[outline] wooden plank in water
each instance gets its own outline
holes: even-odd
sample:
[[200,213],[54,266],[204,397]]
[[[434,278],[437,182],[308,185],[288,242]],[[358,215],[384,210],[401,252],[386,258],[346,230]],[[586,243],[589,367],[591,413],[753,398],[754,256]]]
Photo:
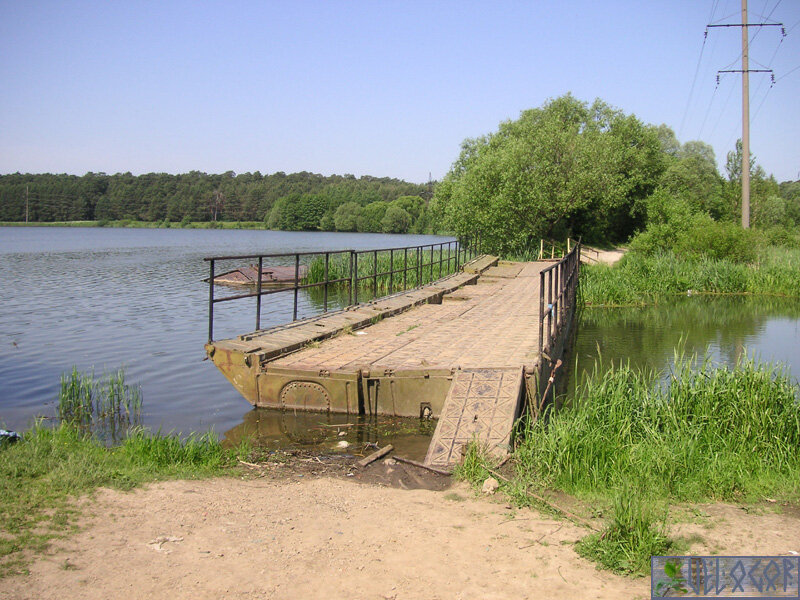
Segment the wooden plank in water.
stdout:
[[512,429],[520,405],[523,380],[522,368],[506,369],[473,368],[456,371],[425,460],[426,465],[442,468],[450,466],[460,460],[463,446],[474,440],[486,448],[491,455],[503,455],[508,452]]

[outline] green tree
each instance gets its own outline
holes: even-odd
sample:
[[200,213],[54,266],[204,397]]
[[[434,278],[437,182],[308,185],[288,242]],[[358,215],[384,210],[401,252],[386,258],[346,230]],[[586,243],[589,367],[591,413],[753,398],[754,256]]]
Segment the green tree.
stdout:
[[346,231],[351,232],[357,230],[357,223],[362,209],[361,205],[355,202],[346,202],[338,207],[333,216],[336,231]]
[[528,249],[538,245],[538,239],[563,233],[591,233],[594,237],[625,238],[643,221],[644,199],[651,194],[664,168],[664,154],[655,130],[597,100],[591,106],[568,95],[547,102],[542,108],[523,111],[519,119],[501,123],[498,132],[464,142],[460,156],[436,190],[432,207],[436,219],[441,226],[462,236],[481,234],[488,250],[504,253]]
[[293,194],[279,199],[273,207],[269,215],[268,226],[272,229],[277,229],[291,231],[314,230],[319,228],[320,221],[325,211],[325,202],[320,196],[311,194]]
[[425,201],[421,196],[407,196],[399,196],[396,200],[392,201],[392,205],[403,209],[409,214],[413,221],[417,221],[427,205]]
[[401,207],[391,204],[387,208],[383,218],[381,220],[382,231],[385,233],[407,233],[411,227],[412,219],[411,215]]
[[687,142],[666,169],[658,186],[673,197],[685,201],[694,212],[704,212],[716,219],[733,218],[723,198],[723,180],[717,170],[713,149],[702,142]]
[[[726,207],[733,216],[733,220],[737,220],[741,213],[741,185],[742,143],[740,138],[736,143],[735,149],[727,154],[726,169],[728,180],[725,186],[724,196]],[[773,176],[768,176],[763,168],[756,164],[756,160],[751,152],[750,163],[750,198],[752,210],[756,210],[756,206],[766,202],[770,196],[780,196],[780,188]]]
[[382,220],[386,213],[388,207],[388,203],[381,201],[375,201],[363,207],[357,219],[357,231],[362,232],[381,232],[383,227]]

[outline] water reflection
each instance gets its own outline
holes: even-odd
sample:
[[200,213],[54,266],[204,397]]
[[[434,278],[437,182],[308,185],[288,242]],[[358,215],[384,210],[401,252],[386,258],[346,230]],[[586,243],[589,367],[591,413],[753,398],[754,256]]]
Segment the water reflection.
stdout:
[[628,361],[633,365],[661,370],[671,364],[677,347],[683,347],[687,354],[697,353],[701,358],[707,351],[712,360],[734,366],[744,355],[755,356],[764,361],[785,363],[794,377],[800,376],[800,301],[786,298],[742,296],[695,296],[675,298],[657,305],[641,308],[587,309],[582,312],[569,365],[573,370],[577,363],[578,378],[570,376],[570,389],[600,358],[604,363]]
[[429,420],[380,416],[347,415],[330,413],[316,413],[260,408],[247,412],[243,422],[225,433],[225,442],[234,446],[246,438],[263,449],[302,449],[320,453],[341,452],[352,454],[368,454],[376,446],[393,445],[397,455],[420,461],[424,459],[436,422]]

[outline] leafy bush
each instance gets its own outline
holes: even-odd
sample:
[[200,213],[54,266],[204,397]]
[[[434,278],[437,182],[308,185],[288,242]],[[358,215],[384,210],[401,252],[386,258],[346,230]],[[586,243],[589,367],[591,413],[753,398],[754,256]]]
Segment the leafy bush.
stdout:
[[751,263],[756,260],[760,239],[758,233],[751,230],[745,230],[733,223],[715,221],[706,215],[695,215],[689,219],[658,223],[651,226],[633,238],[630,246],[633,251],[649,256],[671,251],[680,258],[693,259],[723,259],[738,263]]

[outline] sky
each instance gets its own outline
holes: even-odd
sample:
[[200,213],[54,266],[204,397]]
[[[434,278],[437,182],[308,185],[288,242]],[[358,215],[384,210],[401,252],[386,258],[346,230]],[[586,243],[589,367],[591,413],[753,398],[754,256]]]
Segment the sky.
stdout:
[[[0,173],[167,172],[298,172],[387,176],[419,183],[443,178],[457,157],[463,140],[496,131],[499,123],[566,93],[588,102],[597,98],[648,123],[670,125],[682,142],[699,139],[712,144],[721,167],[741,132],[741,75],[723,73],[717,86],[717,70],[740,69],[741,37],[739,28],[714,28],[703,41],[707,23],[741,23],[741,0],[531,0],[527,2],[405,1],[142,1],[0,0]],[[772,67],[776,81],[771,87],[769,74],[751,73],[751,150],[759,164],[780,181],[800,179],[800,0],[749,0],[749,22],[785,23],[785,39],[779,27],[751,28],[750,69]]]

